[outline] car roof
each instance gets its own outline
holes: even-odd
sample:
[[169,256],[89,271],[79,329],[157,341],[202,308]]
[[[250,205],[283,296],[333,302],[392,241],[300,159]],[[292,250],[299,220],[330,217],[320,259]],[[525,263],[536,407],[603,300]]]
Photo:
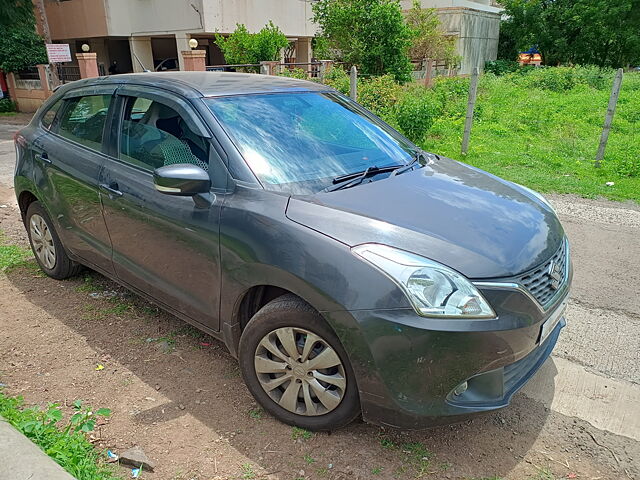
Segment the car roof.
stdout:
[[178,71],[174,72],[150,72],[118,75],[99,77],[81,80],[64,85],[61,90],[66,91],[71,89],[95,85],[116,84],[129,84],[154,86],[174,91],[186,97],[211,97],[258,93],[306,92],[333,91],[330,87],[315,82],[279,76],[228,72],[203,72]]

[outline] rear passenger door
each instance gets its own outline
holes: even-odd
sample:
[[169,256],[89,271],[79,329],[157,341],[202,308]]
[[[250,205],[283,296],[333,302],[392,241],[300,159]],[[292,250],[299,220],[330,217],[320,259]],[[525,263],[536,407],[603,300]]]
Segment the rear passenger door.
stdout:
[[103,138],[110,113],[116,86],[103,86],[80,89],[68,92],[60,105],[55,105],[55,114],[43,118],[43,127],[47,132],[35,140],[33,148],[36,160],[42,172],[42,177],[38,182],[41,195],[65,247],[73,257],[78,258],[85,264],[108,273],[113,273],[111,258],[111,245],[104,221],[98,190],[99,173],[105,160]]
[[[210,147],[209,141],[197,127],[188,104],[180,102],[147,88],[143,92],[129,87],[117,91],[119,120],[111,131],[111,151],[100,180],[105,219],[113,246],[113,262],[116,275],[125,283],[153,297],[158,302],[197,321],[213,330],[218,331],[219,299],[219,247],[218,243],[220,207],[223,197],[212,191],[209,204],[201,201],[198,206],[192,197],[169,196],[159,192],[154,188],[153,169],[174,163],[192,163],[208,171],[211,162],[220,162]],[[213,185],[221,180],[212,176]]]

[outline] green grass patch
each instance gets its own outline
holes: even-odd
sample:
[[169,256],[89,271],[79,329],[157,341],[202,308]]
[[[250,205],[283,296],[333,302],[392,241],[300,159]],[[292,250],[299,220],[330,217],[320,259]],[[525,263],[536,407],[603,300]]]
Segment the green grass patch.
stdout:
[[[594,162],[609,97],[610,82],[606,82],[607,88],[599,89],[580,84],[565,90],[557,91],[525,84],[516,76],[497,77],[486,74],[481,80],[468,154],[463,157],[460,152],[463,129],[466,91],[448,88],[449,95],[444,102],[443,113],[434,122],[421,144],[427,150],[460,160],[510,180],[542,192],[571,193],[591,198],[601,196],[611,199],[640,201],[640,156],[637,149],[640,142],[640,74],[626,74],[602,167],[594,168]],[[607,186],[607,182],[614,182],[614,186]],[[452,79],[464,85],[463,80]]]
[[[543,192],[569,193],[591,198],[600,196],[615,200],[640,200],[640,73],[625,73],[603,163],[599,169],[594,164],[615,71],[593,67],[555,67],[540,69],[522,69],[500,76],[485,73],[480,80],[468,155],[462,157],[461,148],[469,86],[469,78],[438,77],[430,90],[419,84],[398,85],[389,77],[358,80],[358,101],[426,150],[468,163],[504,178]],[[346,74],[336,67],[327,82],[344,93],[348,93],[348,79]]]
[[297,440],[300,439],[304,440],[308,440],[312,438],[314,434],[308,430],[297,427],[293,426],[295,427],[292,427],[292,431],[291,436],[293,440]]
[[33,255],[31,249],[20,246],[8,244],[6,238],[0,230],[0,271],[6,272],[18,267],[25,266],[32,266],[36,264],[33,261]]
[[50,404],[47,408],[42,410],[37,407],[24,408],[22,397],[8,397],[0,390],[0,415],[37,445],[48,455],[78,480],[113,480],[122,478],[113,472],[113,467],[104,463],[100,454],[87,439],[85,434],[94,429],[96,416],[109,416],[110,411],[106,409],[99,409],[94,412],[89,408],[84,406],[78,400],[74,404],[74,413],[65,422],[62,411],[57,404]]

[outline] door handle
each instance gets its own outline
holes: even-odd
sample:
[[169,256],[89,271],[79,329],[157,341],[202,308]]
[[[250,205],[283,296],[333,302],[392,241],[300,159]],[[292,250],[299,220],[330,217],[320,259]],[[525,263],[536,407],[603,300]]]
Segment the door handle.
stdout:
[[117,196],[119,197],[123,195],[123,192],[119,191],[117,183],[113,183],[109,185],[107,184],[101,184],[99,185],[101,189],[105,191],[111,195]]
[[34,157],[38,160],[40,160],[45,163],[50,164],[52,163],[52,160],[49,159],[47,153],[43,151],[44,152],[38,153]]

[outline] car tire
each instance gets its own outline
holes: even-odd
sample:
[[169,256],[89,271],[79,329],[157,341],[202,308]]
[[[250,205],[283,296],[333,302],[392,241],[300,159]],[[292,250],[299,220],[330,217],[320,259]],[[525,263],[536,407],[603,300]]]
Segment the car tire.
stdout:
[[80,272],[82,266],[73,261],[68,257],[56,232],[49,216],[45,210],[39,202],[35,201],[29,205],[25,218],[25,224],[31,247],[37,262],[44,273],[53,278],[61,280],[74,276]]
[[[333,430],[345,426],[358,417],[361,413],[357,386],[354,373],[344,349],[336,335],[316,310],[295,295],[287,294],[273,300],[260,309],[251,319],[243,331],[239,347],[240,366],[244,380],[255,399],[266,411],[285,423],[313,431]],[[294,347],[297,353],[289,354]]]

